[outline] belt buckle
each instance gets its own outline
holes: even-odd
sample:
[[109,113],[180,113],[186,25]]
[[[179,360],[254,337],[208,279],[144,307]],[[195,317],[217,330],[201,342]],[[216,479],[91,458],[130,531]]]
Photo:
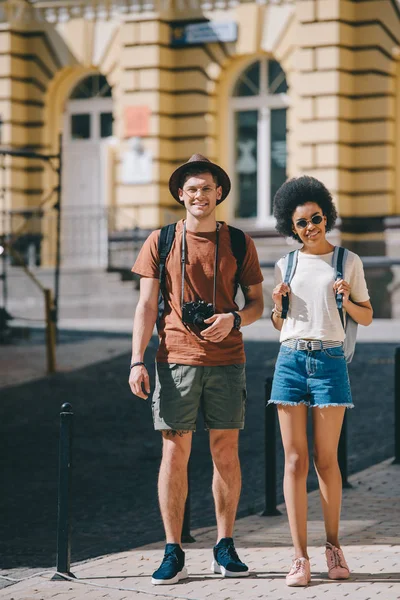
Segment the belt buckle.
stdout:
[[312,349],[312,341],[308,341],[306,344],[307,349],[310,351],[312,351],[313,347]]

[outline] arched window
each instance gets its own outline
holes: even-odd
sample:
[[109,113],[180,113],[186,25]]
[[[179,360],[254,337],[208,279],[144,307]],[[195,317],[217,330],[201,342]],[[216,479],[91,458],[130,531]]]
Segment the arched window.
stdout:
[[94,74],[80,81],[73,90],[70,96],[69,106],[75,109],[71,114],[70,123],[70,134],[72,139],[77,140],[84,140],[104,138],[112,135],[113,131],[112,99],[112,92],[105,76],[100,74]]
[[112,97],[111,89],[104,75],[97,74],[88,77],[83,80],[77,84],[72,93],[69,99],[82,99],[104,97]]
[[234,137],[233,159],[232,171],[236,177],[235,186],[236,198],[235,217],[240,218],[256,218],[259,225],[266,225],[271,221],[272,203],[275,193],[286,178],[286,109],[288,104],[287,85],[285,74],[278,62],[264,58],[251,63],[239,76],[233,90],[231,102]]

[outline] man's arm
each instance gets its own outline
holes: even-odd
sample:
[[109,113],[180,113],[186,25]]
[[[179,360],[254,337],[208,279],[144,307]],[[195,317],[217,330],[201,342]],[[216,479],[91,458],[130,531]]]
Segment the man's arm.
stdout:
[[[241,326],[248,325],[256,321],[262,316],[264,305],[262,283],[242,288],[245,298],[245,305],[243,309],[237,311],[241,318]],[[203,322],[210,325],[208,328],[201,332],[202,338],[216,343],[220,342],[228,336],[232,329],[234,321],[234,315],[231,313],[226,313],[222,314],[216,314]]]
[[245,305],[242,310],[237,311],[241,318],[241,325],[244,326],[249,325],[259,319],[263,315],[264,305],[262,283],[250,286],[244,286],[242,289],[245,299]]
[[[158,311],[159,280],[157,279],[142,277],[140,281],[140,295],[134,318],[132,341],[132,356],[131,363],[139,362],[143,362],[144,353],[153,333],[155,323],[157,319]],[[130,369],[129,384],[133,393],[142,398],[146,399],[150,391],[150,387],[149,378],[147,370],[143,365],[139,365]],[[143,390],[142,385],[143,383],[146,393]]]

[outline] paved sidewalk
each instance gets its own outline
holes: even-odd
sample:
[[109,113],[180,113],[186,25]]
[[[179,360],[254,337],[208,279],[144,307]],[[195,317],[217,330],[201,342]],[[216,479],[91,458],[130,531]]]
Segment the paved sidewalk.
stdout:
[[155,544],[81,563],[71,566],[77,581],[50,581],[51,574],[40,576],[18,583],[1,591],[0,598],[10,600],[124,600],[132,599],[147,600],[152,597],[185,598],[192,600],[210,598],[217,600],[250,600],[261,598],[280,600],[299,598],[333,600],[348,598],[352,600],[399,600],[400,593],[400,465],[395,465],[389,460],[350,477],[352,488],[344,491],[341,532],[341,541],[352,572],[351,579],[341,583],[328,580],[324,558],[324,533],[318,492],[309,493],[309,550],[312,568],[312,583],[304,589],[286,587],[284,580],[292,555],[290,538],[284,507],[280,505],[283,515],[278,517],[263,517],[256,515],[238,520],[235,535],[236,545],[241,556],[251,567],[251,576],[244,579],[223,579],[210,573],[211,548],[215,541],[215,529],[209,528],[194,532],[196,543],[186,547],[186,562],[190,576],[178,585],[154,587],[150,582],[150,575],[161,559],[163,544]]

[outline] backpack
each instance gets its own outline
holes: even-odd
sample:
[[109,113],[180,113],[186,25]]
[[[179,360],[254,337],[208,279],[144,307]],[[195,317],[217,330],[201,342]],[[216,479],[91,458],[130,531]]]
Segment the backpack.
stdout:
[[[345,321],[343,311],[342,294],[336,294],[336,303],[339,314],[345,333],[345,338],[343,346],[345,356],[347,363],[350,363],[354,355],[357,333],[358,324],[347,313]],[[342,247],[335,246],[332,259],[332,266],[334,270],[334,280],[343,279],[346,261],[348,256],[348,250]],[[296,270],[299,250],[295,250],[285,256],[284,267],[284,283],[290,285]],[[289,307],[289,296],[282,296],[282,318],[286,319]]]
[[[176,223],[165,226],[161,228],[158,244],[159,260],[159,277],[160,289],[158,303],[158,308],[157,329],[165,309],[165,303],[164,296],[166,289],[166,274],[165,265],[175,237],[176,229]],[[235,298],[240,284],[240,275],[243,263],[246,253],[246,242],[245,235],[243,231],[228,225],[231,244],[231,248],[236,260],[237,267],[235,279],[234,298]]]

